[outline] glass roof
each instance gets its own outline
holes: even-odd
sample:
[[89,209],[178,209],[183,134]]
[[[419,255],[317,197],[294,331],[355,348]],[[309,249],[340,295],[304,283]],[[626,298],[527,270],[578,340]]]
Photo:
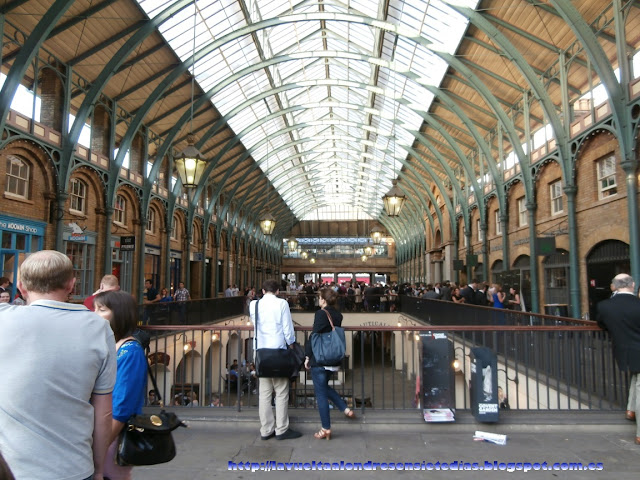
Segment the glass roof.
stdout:
[[[189,64],[195,52],[228,35],[223,45],[200,58],[191,70],[203,91],[214,88],[226,79],[243,71],[235,80],[214,95],[211,100],[219,112],[228,117],[228,123],[299,220],[348,220],[378,217],[382,208],[382,197],[391,187],[415,138],[410,132],[419,130],[433,97],[424,85],[439,86],[448,66],[434,51],[454,53],[467,26],[467,20],[439,0],[389,0],[387,11],[383,11],[386,2],[378,0],[197,0],[194,7],[184,9],[160,26],[159,31],[183,61]],[[137,0],[151,19],[167,6],[167,0]],[[456,4],[475,8],[479,0],[456,0]],[[259,94],[274,91],[264,99]],[[403,74],[411,71],[413,80]]]

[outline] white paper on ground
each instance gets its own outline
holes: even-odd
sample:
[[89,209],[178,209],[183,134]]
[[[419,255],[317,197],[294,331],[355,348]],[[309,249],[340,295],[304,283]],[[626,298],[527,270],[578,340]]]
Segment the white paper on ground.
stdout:
[[500,445],[506,445],[507,437],[506,435],[480,431],[476,431],[474,435],[474,440],[481,440],[493,443]]

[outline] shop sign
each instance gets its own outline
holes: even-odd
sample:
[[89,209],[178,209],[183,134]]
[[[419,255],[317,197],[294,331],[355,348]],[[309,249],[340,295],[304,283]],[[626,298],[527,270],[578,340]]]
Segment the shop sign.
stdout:
[[135,236],[123,236],[120,240],[120,250],[125,251],[134,251],[135,249]]
[[0,216],[0,229],[10,231],[35,235],[40,236],[44,236],[44,228],[40,226],[30,224],[25,222],[18,219],[14,219],[10,217]]

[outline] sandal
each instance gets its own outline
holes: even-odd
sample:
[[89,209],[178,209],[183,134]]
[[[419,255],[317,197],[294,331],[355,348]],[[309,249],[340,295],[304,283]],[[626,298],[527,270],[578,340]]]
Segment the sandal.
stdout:
[[319,432],[313,434],[316,439],[322,439],[327,438],[325,439],[330,440],[331,436],[331,430],[322,428]]
[[344,413],[345,416],[350,419],[355,419],[356,417],[355,412],[349,408],[346,408],[343,413]]

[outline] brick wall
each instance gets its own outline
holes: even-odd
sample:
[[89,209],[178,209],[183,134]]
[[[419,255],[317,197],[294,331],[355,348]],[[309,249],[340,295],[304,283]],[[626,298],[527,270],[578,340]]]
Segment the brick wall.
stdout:
[[64,87],[62,82],[56,72],[50,68],[43,68],[40,73],[40,79],[41,109],[41,115],[40,122],[45,125],[59,132],[63,130],[64,93]]

